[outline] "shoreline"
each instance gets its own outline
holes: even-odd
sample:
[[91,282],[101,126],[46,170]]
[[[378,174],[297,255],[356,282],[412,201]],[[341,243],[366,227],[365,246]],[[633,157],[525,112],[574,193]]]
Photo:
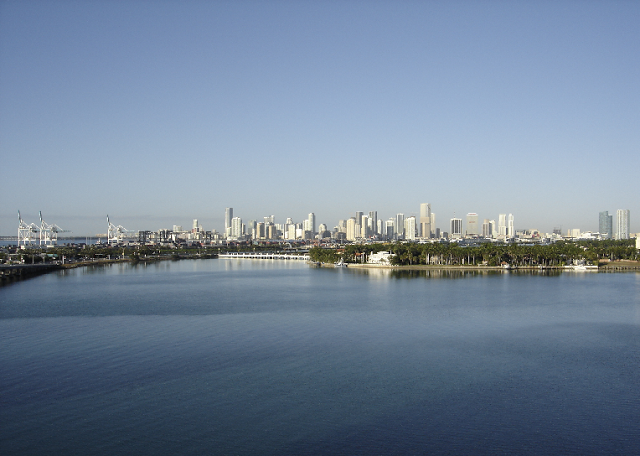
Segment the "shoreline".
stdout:
[[[477,271],[503,271],[507,272],[516,271],[565,271],[570,272],[575,270],[570,267],[564,266],[521,266],[510,268],[505,268],[500,266],[464,265],[383,265],[377,264],[347,263],[346,268],[367,269],[406,270],[454,270]],[[610,263],[594,268],[589,268],[586,272],[617,272],[640,271],[640,262],[625,261],[620,263]],[[323,263],[320,267],[336,268],[335,264]]]
[[[472,271],[483,272],[496,271],[511,272],[526,271],[583,272],[602,272],[606,273],[625,272],[640,272],[640,262],[625,260],[617,262],[610,262],[595,268],[591,268],[585,271],[578,271],[565,266],[522,266],[508,269],[500,266],[464,265],[392,265],[349,263],[344,266],[353,269],[401,270],[406,271]],[[206,259],[218,259],[218,256],[181,255],[177,258],[173,256],[151,257],[136,259],[127,258],[121,259],[98,259],[90,261],[86,260],[72,263],[39,265],[15,265],[11,267],[0,267],[0,286],[27,279],[55,271],[91,266],[99,266],[120,263],[153,263],[163,261],[172,261]],[[331,263],[322,263],[306,262],[311,266],[330,268],[341,268]],[[22,269],[20,273],[6,273],[9,268]],[[16,268],[16,266],[24,266],[21,268]],[[272,259],[269,261],[280,261]]]
[[154,257],[149,257],[138,259],[125,258],[113,259],[98,259],[73,262],[63,264],[59,263],[0,265],[0,287],[16,282],[30,279],[42,275],[57,271],[93,266],[101,266],[119,263],[128,263],[133,264],[146,263],[154,263],[164,261],[197,260],[198,259],[211,259],[211,257],[204,257],[200,255],[187,256],[182,255],[177,258],[172,256]]

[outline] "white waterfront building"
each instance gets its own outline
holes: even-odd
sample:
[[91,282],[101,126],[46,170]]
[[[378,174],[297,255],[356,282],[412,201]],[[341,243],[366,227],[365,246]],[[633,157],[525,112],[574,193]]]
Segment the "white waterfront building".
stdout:
[[368,258],[367,263],[372,264],[389,265],[391,258],[396,255],[386,251],[380,251],[382,252],[372,253]]

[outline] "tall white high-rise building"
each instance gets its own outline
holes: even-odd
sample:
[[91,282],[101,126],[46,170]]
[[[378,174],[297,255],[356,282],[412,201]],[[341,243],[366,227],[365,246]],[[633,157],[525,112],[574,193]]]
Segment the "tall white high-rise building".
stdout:
[[278,233],[275,224],[271,223],[270,224],[265,226],[266,235],[267,239],[278,239]]
[[363,238],[367,238],[369,235],[369,217],[363,214],[362,218],[361,227],[361,231],[360,236]]
[[236,238],[240,238],[243,234],[243,228],[242,219],[239,217],[234,217],[231,222],[231,237]]
[[362,225],[362,218],[364,214],[362,211],[356,211],[355,216],[356,223],[359,225]]
[[[286,239],[295,239],[295,224],[293,224],[293,222],[291,218],[287,218],[285,223],[283,227],[282,228],[283,238]],[[290,232],[292,225],[293,227],[293,237],[290,237]]]
[[483,220],[482,229],[482,236],[483,238],[487,238],[491,237],[491,228],[489,219],[485,219]]
[[396,217],[396,229],[397,239],[404,239],[405,230],[404,229],[405,225],[405,221],[404,214],[400,213],[398,213]]
[[431,235],[433,238],[436,234],[436,217],[435,213],[431,212],[431,217],[430,215],[431,221]]
[[254,229],[253,238],[256,239],[264,239],[265,237],[265,226],[264,222],[256,222],[255,231]]
[[231,234],[231,227],[233,216],[233,208],[229,207],[228,206],[225,210],[225,236],[230,236]]
[[507,224],[507,237],[510,238],[514,238],[515,236],[514,220],[514,216],[511,214],[508,215]]
[[416,238],[416,228],[417,230],[416,222],[416,218],[415,216],[411,216],[407,218],[406,218],[404,222],[404,231],[405,239],[410,240],[415,240]]
[[466,229],[466,236],[470,236],[473,237],[478,236],[479,232],[478,227],[478,213],[468,213],[466,217],[467,228]]
[[507,235],[507,229],[506,214],[499,214],[498,227],[498,235],[506,237]]
[[385,222],[385,235],[387,240],[395,239],[394,238],[396,234],[395,229],[395,219],[393,218],[388,218],[390,219]]
[[450,221],[450,237],[455,238],[461,238],[462,236],[462,219],[458,218],[452,218]]
[[309,231],[313,234],[311,235],[315,235],[316,231],[316,218],[314,213],[309,213],[308,215],[309,227]]
[[355,233],[358,225],[356,221],[355,217],[352,217],[346,221],[346,239],[350,241],[355,241],[357,236],[359,236],[359,233]]
[[256,235],[257,227],[257,221],[255,220],[251,220],[246,224],[247,228],[247,234],[251,236],[252,239],[257,239]]
[[369,220],[371,227],[371,234],[373,235],[378,234],[378,222],[377,211],[370,211],[369,214]]
[[616,214],[616,222],[615,239],[619,240],[628,239],[630,238],[630,210],[617,209]]
[[290,240],[295,240],[296,238],[296,225],[294,224],[288,224],[287,227],[287,236],[286,238]]
[[419,233],[422,238],[430,238],[432,233],[431,220],[431,208],[429,203],[422,203],[420,206]]

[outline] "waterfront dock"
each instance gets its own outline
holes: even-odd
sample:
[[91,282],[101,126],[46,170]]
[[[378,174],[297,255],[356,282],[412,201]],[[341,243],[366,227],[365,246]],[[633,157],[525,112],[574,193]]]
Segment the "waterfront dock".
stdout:
[[63,269],[63,266],[59,264],[20,264],[18,265],[0,265],[0,279],[2,284],[12,281],[18,280],[43,274],[59,269]]
[[636,261],[622,260],[616,260],[618,261],[613,261],[600,266],[599,271],[604,272],[619,272],[640,271],[640,262]]

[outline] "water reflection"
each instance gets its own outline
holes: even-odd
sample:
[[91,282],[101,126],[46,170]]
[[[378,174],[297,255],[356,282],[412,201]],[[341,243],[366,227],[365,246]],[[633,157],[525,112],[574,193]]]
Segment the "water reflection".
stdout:
[[248,270],[273,270],[275,266],[278,269],[296,269],[302,266],[306,266],[305,261],[295,260],[265,259],[253,259],[245,258],[241,259],[233,258],[222,258],[214,260],[223,265],[223,269],[226,271],[247,269]]
[[526,276],[561,276],[562,270],[516,270],[512,271],[494,270],[478,270],[456,269],[424,269],[414,270],[402,269],[380,268],[351,268],[346,270],[348,273],[364,275],[374,279],[383,278],[406,279],[418,278],[435,279],[458,279],[485,276],[499,276],[503,275]]
[[81,274],[85,275],[100,274],[105,274],[108,270],[108,268],[112,265],[108,264],[97,264],[93,265],[80,266],[77,270],[79,270]]

